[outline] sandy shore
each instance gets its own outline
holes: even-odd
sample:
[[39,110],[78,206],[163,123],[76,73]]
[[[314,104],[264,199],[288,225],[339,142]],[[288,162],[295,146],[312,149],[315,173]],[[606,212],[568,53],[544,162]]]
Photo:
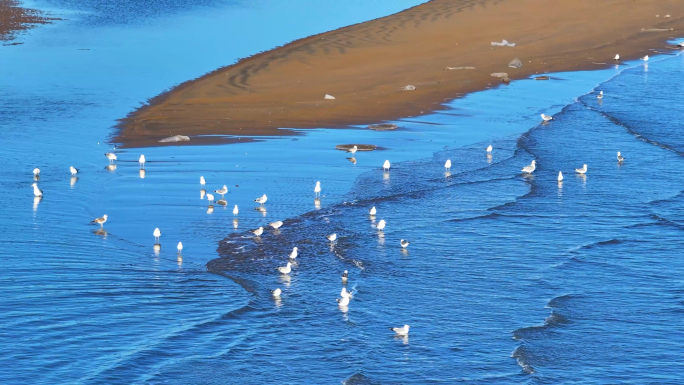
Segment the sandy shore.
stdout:
[[42,15],[40,11],[19,7],[18,1],[12,0],[0,0],[0,41],[9,41],[15,39],[15,32],[32,28],[37,24],[44,24],[57,19],[47,18]]
[[[442,107],[442,103],[467,93],[501,85],[500,79],[492,77],[491,73],[506,72],[512,80],[540,73],[594,69],[612,65],[616,53],[626,60],[656,53],[651,49],[674,49],[664,42],[669,38],[680,36],[684,25],[684,0],[643,1],[623,0],[533,0],[499,1],[434,0],[393,15],[302,39],[243,60],[178,86],[154,99],[122,120],[115,141],[129,147],[160,145],[157,140],[174,135],[232,135],[243,136],[286,135],[292,132],[278,128],[337,128],[368,124],[422,114]],[[503,40],[516,43],[515,47],[492,47],[491,42]],[[511,68],[507,65],[515,58],[521,58],[522,68]],[[204,138],[180,144],[208,143],[214,139]],[[335,100],[324,100],[324,94],[334,95]],[[409,84],[417,88],[411,91],[403,90]]]

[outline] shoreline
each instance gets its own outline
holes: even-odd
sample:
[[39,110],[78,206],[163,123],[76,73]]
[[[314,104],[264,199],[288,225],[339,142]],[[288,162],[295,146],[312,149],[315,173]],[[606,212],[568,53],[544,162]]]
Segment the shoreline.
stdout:
[[11,42],[17,38],[17,33],[23,31],[34,28],[39,24],[48,24],[55,20],[61,20],[58,18],[43,17],[44,13],[36,9],[24,8],[20,6],[18,0],[0,0],[0,41],[5,42],[3,45],[16,45],[24,43]]
[[[120,121],[112,141],[126,147],[148,147],[165,145],[157,140],[174,135],[219,135],[240,137],[279,136],[296,134],[291,129],[324,128],[341,128],[370,124],[424,114],[445,108],[444,103],[467,94],[501,85],[500,79],[490,76],[495,72],[506,72],[511,80],[547,73],[599,69],[614,65],[613,57],[617,52],[625,62],[652,53],[653,49],[674,49],[665,42],[684,27],[684,3],[669,1],[659,4],[636,4],[623,0],[597,5],[587,0],[551,2],[530,0],[515,4],[489,2],[471,7],[464,1],[434,0],[396,14],[298,40],[281,47],[257,54],[184,83],[150,100],[147,104]],[[225,138],[204,138],[200,144],[194,140],[170,145],[215,144],[225,142]],[[490,42],[503,40],[516,43],[516,47],[493,47]],[[510,68],[507,63],[519,57],[523,64],[522,68]],[[545,5],[543,19],[539,19],[538,8]],[[601,16],[610,11],[613,16],[608,22]],[[450,70],[446,67],[475,67],[471,69]],[[402,87],[413,84],[416,90],[404,91]],[[324,94],[334,95],[336,100],[324,100]],[[545,36],[538,36],[538,30],[544,30]],[[663,29],[654,32],[642,29]]]

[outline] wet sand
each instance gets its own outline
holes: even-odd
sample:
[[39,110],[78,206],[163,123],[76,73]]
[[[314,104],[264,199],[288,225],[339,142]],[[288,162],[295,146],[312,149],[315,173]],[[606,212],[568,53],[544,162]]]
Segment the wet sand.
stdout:
[[14,39],[16,32],[32,28],[37,24],[44,24],[56,19],[44,17],[40,11],[19,7],[19,3],[14,0],[0,0],[0,41],[10,41]]
[[[541,0],[495,1],[435,0],[390,16],[302,39],[272,50],[255,55],[178,86],[156,97],[121,121],[118,132],[113,141],[131,147],[163,145],[157,140],[174,135],[213,135],[258,136],[289,135],[295,132],[278,128],[338,128],[369,124],[427,113],[441,108],[444,102],[471,92],[501,85],[501,80],[490,75],[496,72],[506,72],[511,79],[518,79],[541,73],[595,69],[616,64],[612,59],[617,52],[624,61],[655,53],[652,49],[674,49],[665,43],[668,38],[677,37],[684,26],[684,2],[673,0],[635,2],[631,0]],[[224,140],[219,137],[203,138],[171,145],[189,145]],[[503,40],[516,43],[516,47],[492,47],[491,42]],[[523,68],[509,68],[508,63],[519,57]],[[335,100],[324,100],[324,94],[334,95]],[[417,88],[411,91],[403,90],[409,84]],[[446,69],[464,67],[470,69]]]

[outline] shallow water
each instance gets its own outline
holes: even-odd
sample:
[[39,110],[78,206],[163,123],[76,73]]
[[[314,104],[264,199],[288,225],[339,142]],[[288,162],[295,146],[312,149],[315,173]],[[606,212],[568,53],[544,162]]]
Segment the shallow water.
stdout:
[[[106,169],[106,139],[115,120],[162,89],[253,52],[311,33],[334,20],[341,25],[393,12],[411,3],[381,2],[369,9],[359,2],[291,10],[290,21],[282,17],[285,2],[261,3],[250,8],[241,3],[217,2],[207,8],[184,9],[128,21],[87,14],[30,34],[21,46],[1,47],[0,106],[0,255],[4,263],[0,279],[0,356],[2,383],[340,383],[529,383],[590,382],[676,383],[682,370],[683,264],[679,261],[682,223],[680,125],[676,110],[659,107],[680,104],[681,56],[627,70],[601,86],[607,97],[599,105],[593,95],[575,99],[618,72],[614,70],[557,75],[562,81],[521,81],[454,101],[445,112],[402,120],[398,131],[314,130],[299,136],[225,146],[173,147],[119,151],[115,170]],[[271,27],[220,52],[223,39],[211,38],[217,30],[238,30],[251,22]],[[209,193],[227,183],[226,207],[200,200],[199,175],[207,177]],[[334,145],[352,142],[374,143],[385,150],[357,154],[354,165]],[[350,270],[349,287],[358,292],[345,313],[336,306],[342,270]],[[302,251],[289,281],[275,273],[294,244]],[[277,220],[286,222],[279,234],[269,230],[257,241],[246,230]],[[31,169],[40,166],[44,200],[31,198]],[[366,210],[372,204],[388,224],[381,238]],[[397,340],[386,327],[411,324],[411,337]],[[533,178],[520,177],[519,169],[535,157],[539,167]],[[270,197],[263,214],[251,200],[264,193]],[[323,195],[317,206],[312,191],[316,179],[322,181]],[[110,216],[103,230],[87,222],[106,213]],[[155,253],[152,229],[161,227],[161,251]],[[540,112],[554,113],[558,120],[538,126]],[[319,24],[291,23],[313,11]],[[332,249],[323,236],[332,231],[341,237]],[[590,166],[586,179],[572,174],[584,162]],[[141,152],[149,159],[143,176],[136,161]],[[283,288],[282,301],[272,301],[269,289]],[[394,163],[387,177],[379,167],[386,158]],[[404,254],[397,245],[401,237],[413,242]],[[77,179],[69,178],[69,164],[82,169]],[[455,163],[448,177],[442,166],[448,157]],[[559,169],[567,176],[561,188],[554,180]],[[622,151],[628,161],[618,166],[614,152]],[[180,260],[174,246],[179,240],[186,245]],[[489,160],[482,149],[491,142],[495,149]],[[236,229],[231,209],[241,206]],[[51,6],[87,4],[47,2]]]

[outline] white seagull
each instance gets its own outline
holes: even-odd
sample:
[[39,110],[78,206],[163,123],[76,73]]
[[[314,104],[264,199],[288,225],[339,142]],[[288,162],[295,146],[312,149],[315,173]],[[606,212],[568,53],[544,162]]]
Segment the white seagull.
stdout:
[[615,61],[618,61],[620,59],[620,55],[618,54],[616,54],[614,58]]
[[527,166],[523,167],[522,172],[524,173],[531,174],[536,168],[536,160],[533,160],[529,166]]
[[283,222],[281,221],[277,221],[269,224],[272,228],[277,230],[278,229],[283,225]]
[[344,307],[348,306],[350,301],[350,298],[348,297],[343,297],[335,300],[337,301],[339,306]]
[[141,155],[139,158],[139,162],[140,168],[144,168],[144,167],[146,160],[144,155]]
[[200,183],[203,187],[206,183],[206,181],[204,177],[202,175],[200,178]]
[[38,176],[40,173],[40,169],[38,168],[34,168],[33,172],[34,176]]
[[642,56],[641,60],[646,62],[647,61],[649,60],[649,56],[647,55],[643,57]]
[[384,230],[384,229],[386,225],[386,221],[384,220],[380,220],[377,225],[377,229],[381,231]]
[[681,41],[678,45],[678,47],[683,48],[684,48],[684,40],[682,43]]
[[214,193],[216,193],[222,196],[223,199],[224,195],[228,192],[228,189],[226,185],[224,185],[223,188],[219,189],[220,190],[215,190]]
[[277,270],[282,274],[289,274],[291,271],[292,262],[287,262],[286,266],[282,267],[278,267]]
[[385,171],[389,171],[390,169],[391,164],[390,164],[389,160],[386,160],[383,165],[383,170]]
[[272,296],[278,298],[281,296],[282,292],[283,291],[279,288],[278,288],[274,290],[271,290]]
[[620,154],[622,153],[618,151],[617,154],[617,160],[620,162],[622,162],[626,159]]
[[258,237],[259,236],[263,234],[263,227],[260,227],[256,229],[251,231],[256,236]]
[[317,181],[314,189],[315,195],[316,196],[320,196],[321,188],[320,181]]
[[106,153],[105,156],[109,159],[110,163],[117,160],[117,158],[115,154],[113,153]]
[[575,169],[576,172],[580,174],[585,174],[587,171],[587,166],[585,163],[582,168]]
[[70,166],[70,169],[71,175],[75,175],[80,171],[72,166]]
[[345,287],[343,287],[341,291],[340,296],[343,298],[347,298],[351,299],[353,298],[352,293],[347,291]]
[[603,91],[600,91],[599,95],[597,95],[597,99],[603,99]]
[[554,119],[553,118],[553,117],[542,113],[541,116],[541,117],[543,120],[543,121],[547,122]]
[[347,283],[348,279],[348,272],[349,271],[345,270],[342,275],[342,281],[343,283]]
[[213,202],[214,200],[215,199],[213,194],[206,194],[207,199],[209,202]]
[[266,202],[268,198],[267,197],[265,193],[264,195],[254,200],[256,202],[261,204],[262,206]]
[[155,236],[155,241],[159,242],[159,240],[161,233],[159,228],[155,228],[154,233],[153,231],[154,238]]
[[105,214],[103,217],[98,218],[94,219],[91,223],[96,223],[101,225],[102,228],[103,226],[103,224],[107,221],[108,217],[109,216]]
[[330,234],[325,237],[331,242],[334,242],[337,238],[337,234],[335,233],[331,234]]
[[405,325],[402,327],[389,327],[389,329],[393,331],[398,335],[405,336],[409,334],[409,325]]
[[292,259],[296,259],[298,255],[298,247],[293,247],[293,249],[291,253],[289,254],[289,258]]
[[358,151],[358,147],[355,145],[350,149],[346,151],[346,152],[354,154]]
[[562,182],[563,180],[563,176],[561,171],[560,170],[557,178],[558,183],[559,182]]
[[377,211],[375,206],[373,206],[369,211],[369,215],[373,216],[376,215]]
[[492,145],[489,145],[486,150],[487,153],[491,153],[493,149]]
[[238,205],[234,205],[236,206],[234,207],[233,212],[234,216],[237,216],[239,212]]
[[409,246],[410,242],[406,240],[402,239],[401,238],[400,243],[401,247],[403,248],[407,248]]
[[34,196],[37,197],[42,197],[43,195],[43,191],[38,188],[37,183],[33,183],[31,186],[33,187],[34,192]]
[[178,254],[180,254],[181,253],[183,249],[183,245],[182,242],[179,242],[177,246]]
[[445,163],[445,165],[444,166],[447,171],[451,169],[452,164],[450,159],[448,159]]

